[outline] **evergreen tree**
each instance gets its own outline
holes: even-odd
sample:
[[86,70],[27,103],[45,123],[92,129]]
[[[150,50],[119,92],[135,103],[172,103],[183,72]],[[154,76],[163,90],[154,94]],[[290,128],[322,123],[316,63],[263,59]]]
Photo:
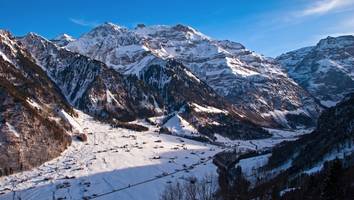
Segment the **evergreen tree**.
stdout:
[[323,188],[321,194],[321,199],[326,200],[339,200],[343,199],[343,190],[341,185],[340,184],[340,180],[342,176],[343,171],[342,164],[340,160],[336,159],[337,160],[334,160],[330,167],[330,168],[324,180]]

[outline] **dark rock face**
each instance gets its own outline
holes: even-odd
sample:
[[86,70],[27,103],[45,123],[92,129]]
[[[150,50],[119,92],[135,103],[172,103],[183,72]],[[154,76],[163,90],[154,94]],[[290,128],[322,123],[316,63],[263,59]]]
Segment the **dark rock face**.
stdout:
[[336,38],[330,37],[321,40],[316,46],[303,48],[295,51],[289,52],[277,57],[278,60],[293,79],[303,87],[324,106],[330,107],[341,101],[341,99],[349,93],[354,92],[354,36],[341,36]]
[[68,134],[71,129],[71,125],[66,122],[57,112],[59,110],[75,115],[75,113],[57,88],[23,48],[20,44],[15,41],[11,34],[5,31],[0,31],[0,50],[3,54],[0,57],[0,175],[6,175],[34,167],[59,155],[71,142],[71,138]]

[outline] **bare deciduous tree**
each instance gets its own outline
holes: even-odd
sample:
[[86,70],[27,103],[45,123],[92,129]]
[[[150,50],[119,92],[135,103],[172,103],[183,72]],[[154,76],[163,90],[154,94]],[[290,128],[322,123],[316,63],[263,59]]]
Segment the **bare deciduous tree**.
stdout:
[[182,184],[178,181],[174,183],[167,185],[164,191],[161,195],[161,200],[218,200],[219,198],[215,195],[218,188],[216,177],[212,175],[207,175],[200,180],[194,177],[191,177],[185,180],[184,184]]

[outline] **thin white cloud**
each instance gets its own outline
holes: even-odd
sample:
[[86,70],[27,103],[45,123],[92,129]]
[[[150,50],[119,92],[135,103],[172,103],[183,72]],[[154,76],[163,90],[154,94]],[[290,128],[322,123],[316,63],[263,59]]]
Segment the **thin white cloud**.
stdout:
[[74,23],[81,26],[94,27],[99,25],[100,24],[96,21],[89,21],[82,19],[70,18],[69,20]]
[[354,4],[354,0],[316,0],[316,1],[307,7],[303,10],[297,13],[297,16],[304,16],[319,15],[342,10],[347,10],[348,8],[348,6],[353,6]]

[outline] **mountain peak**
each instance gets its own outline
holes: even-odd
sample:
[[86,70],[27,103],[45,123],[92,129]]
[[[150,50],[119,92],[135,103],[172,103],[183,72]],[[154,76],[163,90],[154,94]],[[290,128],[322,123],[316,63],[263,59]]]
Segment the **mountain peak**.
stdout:
[[53,42],[59,46],[61,47],[65,46],[71,42],[75,41],[75,39],[71,36],[67,34],[63,33],[65,34],[60,35],[55,38],[51,40]]
[[25,37],[34,38],[48,40],[38,34],[33,32],[30,32],[26,34]]
[[178,24],[172,27],[174,30],[185,32],[196,32],[195,29],[192,28],[192,27],[181,24]]
[[169,25],[154,25],[150,26],[142,25],[137,26],[133,31],[140,36],[145,37],[150,37],[154,36],[161,37],[166,37],[171,39],[182,38],[196,40],[210,40],[210,38],[202,33],[191,27],[186,25],[179,24],[171,26]]
[[65,34],[62,34],[58,36],[55,38],[53,39],[56,40],[61,40],[72,41],[76,40],[71,36],[70,35],[63,33]]
[[11,37],[12,37],[11,33],[9,31],[2,29],[0,29],[0,36]]
[[111,22],[104,22],[104,23],[100,25],[93,29],[105,29],[118,31],[123,29],[127,29],[125,27],[117,25]]

